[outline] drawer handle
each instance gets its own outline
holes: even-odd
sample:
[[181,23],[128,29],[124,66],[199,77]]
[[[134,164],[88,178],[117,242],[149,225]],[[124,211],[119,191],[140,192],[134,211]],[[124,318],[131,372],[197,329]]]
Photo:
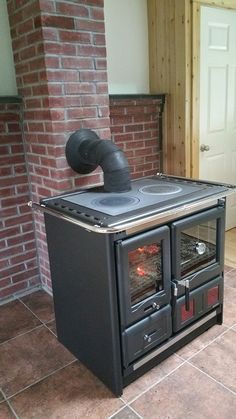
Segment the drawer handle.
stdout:
[[145,334],[143,338],[145,342],[146,340],[149,344],[150,343],[152,339],[151,336],[150,336],[146,334]]
[[145,334],[143,338],[144,340],[145,341],[149,343],[152,341],[152,337],[156,332],[156,330],[153,331],[149,334]]

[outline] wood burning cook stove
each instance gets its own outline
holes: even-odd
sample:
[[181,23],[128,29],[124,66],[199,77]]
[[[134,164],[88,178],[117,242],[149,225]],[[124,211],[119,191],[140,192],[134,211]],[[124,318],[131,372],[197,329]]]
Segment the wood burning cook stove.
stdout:
[[[118,396],[122,394],[122,388],[128,384],[195,337],[216,323],[222,323],[223,305],[225,198],[234,188],[230,185],[222,185],[201,181],[162,175],[152,176],[128,182],[127,165],[122,163],[127,173],[121,177],[125,191],[106,191],[103,186],[96,187],[42,200],[40,206],[32,204],[44,211],[52,279],[58,339],[89,368]],[[109,173],[107,185],[114,185]],[[69,154],[67,149],[67,159],[71,163]],[[75,146],[72,155],[76,152]]]

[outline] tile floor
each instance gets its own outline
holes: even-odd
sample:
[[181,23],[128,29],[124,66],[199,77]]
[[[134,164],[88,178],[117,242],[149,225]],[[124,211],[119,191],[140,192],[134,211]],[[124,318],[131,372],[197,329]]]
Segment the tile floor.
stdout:
[[0,306],[0,419],[16,418],[23,419],[75,419],[79,418],[102,419],[106,418],[123,419],[148,418],[163,419],[191,418],[204,419],[208,418],[231,419],[236,418],[236,272],[234,268],[226,267],[225,284],[225,301],[224,324],[215,326],[126,388],[121,398],[115,398],[105,386],[96,378],[57,341],[52,300],[44,291],[39,291],[13,302]]

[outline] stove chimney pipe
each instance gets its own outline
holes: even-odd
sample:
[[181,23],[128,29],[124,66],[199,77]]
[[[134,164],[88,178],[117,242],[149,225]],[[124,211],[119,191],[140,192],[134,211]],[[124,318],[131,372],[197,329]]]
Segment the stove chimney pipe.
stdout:
[[114,143],[109,140],[101,140],[96,133],[88,129],[81,129],[74,132],[69,138],[67,142],[65,152],[67,161],[71,168],[78,173],[83,174],[91,173],[93,171],[100,165],[104,173],[104,190],[107,192],[126,192],[131,189],[130,174],[129,166],[123,151],[117,147]]

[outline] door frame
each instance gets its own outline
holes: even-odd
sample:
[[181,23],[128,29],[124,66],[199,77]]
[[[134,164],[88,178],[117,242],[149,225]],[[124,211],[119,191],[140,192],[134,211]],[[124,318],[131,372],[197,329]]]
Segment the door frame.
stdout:
[[192,132],[191,151],[191,177],[195,178],[199,178],[199,166],[200,154],[199,150],[200,146],[199,137],[200,109],[200,24],[201,6],[205,6],[232,10],[236,10],[236,4],[235,0],[192,0],[192,80],[191,121]]

